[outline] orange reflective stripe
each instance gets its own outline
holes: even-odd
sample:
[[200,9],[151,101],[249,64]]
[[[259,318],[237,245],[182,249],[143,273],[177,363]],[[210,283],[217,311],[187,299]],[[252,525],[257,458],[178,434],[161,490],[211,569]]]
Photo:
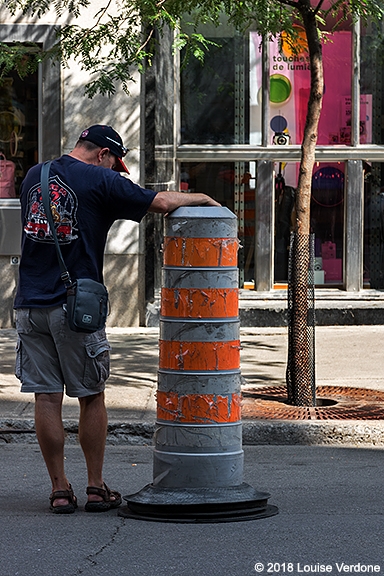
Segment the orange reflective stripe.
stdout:
[[240,340],[224,342],[184,342],[159,340],[159,367],[163,369],[194,371],[227,370],[238,369],[240,366]]
[[214,267],[237,266],[237,255],[239,243],[237,238],[195,238],[165,237],[163,248],[164,266],[176,266],[199,267],[203,266]]
[[204,395],[195,394],[180,396],[174,392],[165,392],[157,391],[157,417],[161,420],[200,424],[212,422],[223,423],[240,421],[241,415],[241,394],[231,394],[227,396],[217,396],[212,394]]
[[161,307],[160,314],[165,317],[204,318],[219,318],[236,317],[238,314],[238,288],[213,289],[179,288],[162,288],[161,295]]

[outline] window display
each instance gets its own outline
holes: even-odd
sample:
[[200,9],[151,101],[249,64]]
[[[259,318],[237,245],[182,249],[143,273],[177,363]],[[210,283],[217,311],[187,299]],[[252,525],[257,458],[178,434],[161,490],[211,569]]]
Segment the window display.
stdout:
[[[278,144],[301,144],[303,136],[310,88],[310,68],[304,29],[297,26],[298,36],[294,41],[288,39],[286,34],[281,43],[278,39],[269,42],[270,104],[270,130],[269,144],[276,144],[275,119],[284,119],[286,125],[281,131],[286,138]],[[323,43],[324,88],[323,107],[319,125],[318,145],[342,144],[351,145],[351,89],[352,67],[352,33],[349,29],[332,33],[331,39]],[[262,68],[261,37],[255,32],[250,32],[250,41],[251,64],[250,73],[251,92],[250,137],[251,143],[257,144],[261,143]],[[361,96],[360,115],[360,133],[361,143],[370,143],[372,139],[372,94],[365,94]],[[292,43],[299,47],[293,52]]]
[[18,195],[21,182],[27,170],[37,162],[38,152],[38,86],[37,73],[31,75],[22,80],[16,72],[11,72],[0,87],[0,198],[13,198]]
[[[340,164],[329,164],[316,164],[312,178],[311,207],[311,231],[315,236],[315,285],[334,284],[341,284],[343,280],[343,268],[342,264],[343,252],[344,220],[344,166]],[[293,229],[295,217],[294,210],[294,201],[298,164],[280,164],[276,166],[275,187],[275,240],[274,279],[276,283],[288,281],[288,256],[290,237],[290,233]]]

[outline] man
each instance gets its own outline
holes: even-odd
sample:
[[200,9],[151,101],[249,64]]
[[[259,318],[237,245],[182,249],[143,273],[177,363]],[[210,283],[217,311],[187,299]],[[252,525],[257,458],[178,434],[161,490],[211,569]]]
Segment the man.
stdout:
[[[77,507],[77,500],[64,471],[64,432],[62,420],[62,404],[64,391],[69,396],[78,398],[80,406],[79,439],[86,461],[88,480],[86,511],[99,512],[115,508],[121,504],[121,495],[106,486],[102,475],[107,427],[107,415],[104,400],[105,382],[109,375],[109,346],[104,329],[89,335],[69,330],[66,315],[66,291],[61,278],[53,237],[48,225],[41,197],[40,178],[41,164],[30,169],[22,184],[20,196],[23,232],[19,279],[15,303],[18,337],[16,373],[21,382],[21,392],[35,393],[35,424],[37,437],[52,483],[50,507],[54,513],[72,513]],[[53,161],[51,166],[49,186],[53,217],[63,256],[72,279],[85,277],[103,283],[103,255],[108,232],[115,219],[127,219],[139,222],[147,212],[168,213],[181,206],[192,205],[219,206],[217,202],[203,194],[187,194],[179,192],[159,192],[143,189],[118,173],[128,171],[122,160],[127,151],[119,134],[109,126],[95,125],[83,131],[72,152]]]

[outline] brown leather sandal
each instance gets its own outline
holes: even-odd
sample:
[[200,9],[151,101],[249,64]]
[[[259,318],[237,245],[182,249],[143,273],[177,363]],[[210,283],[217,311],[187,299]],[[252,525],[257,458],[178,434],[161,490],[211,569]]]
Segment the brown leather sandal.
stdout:
[[[85,512],[104,512],[114,508],[117,508],[122,502],[121,494],[119,492],[109,489],[107,485],[104,482],[104,488],[100,488],[92,486],[88,486],[86,490],[87,495],[91,495],[90,494],[99,496],[103,499],[100,501],[88,501],[85,505]],[[115,498],[111,501],[111,497]]]
[[[50,503],[50,509],[53,513],[58,514],[68,514],[73,513],[78,506],[76,497],[70,484],[68,490],[61,490],[53,491],[49,497]],[[53,506],[54,501],[58,499],[68,499],[68,504],[61,505],[57,506]]]

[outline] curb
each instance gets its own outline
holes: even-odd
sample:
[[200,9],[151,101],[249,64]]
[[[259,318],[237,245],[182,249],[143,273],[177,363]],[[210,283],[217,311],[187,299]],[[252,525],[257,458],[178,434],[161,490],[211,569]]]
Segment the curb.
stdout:
[[369,447],[376,446],[384,446],[384,421],[351,420],[347,421],[327,420],[320,421],[259,421],[255,422],[243,421],[243,445],[298,445],[361,446]]
[[[147,445],[152,443],[152,439],[154,432],[154,422],[138,422],[122,423],[110,422],[108,426],[107,445],[125,444],[132,445]],[[34,419],[0,419],[0,443],[21,443],[36,444],[38,443],[34,427]],[[71,444],[78,444],[78,420],[63,420],[64,429],[66,437],[66,443]]]
[[[384,446],[384,421],[337,421],[333,420],[315,421],[251,421],[247,420],[242,422],[243,445],[313,445],[379,447]],[[127,423],[111,422],[108,427],[107,445],[146,445],[151,444],[155,426],[154,422],[131,422]],[[0,423],[0,443],[20,443],[37,444],[33,420],[3,419]],[[78,444],[77,435],[77,421],[65,420],[64,425],[67,444]]]

